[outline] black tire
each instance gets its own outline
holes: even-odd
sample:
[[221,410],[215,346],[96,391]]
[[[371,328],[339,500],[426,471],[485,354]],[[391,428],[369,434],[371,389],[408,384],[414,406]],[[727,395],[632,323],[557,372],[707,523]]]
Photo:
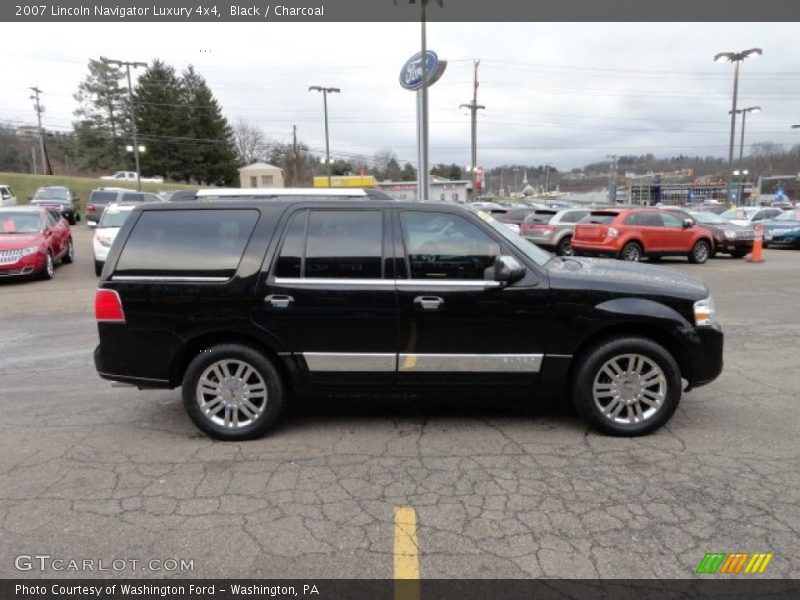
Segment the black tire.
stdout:
[[81,221],[81,217],[80,213],[76,213],[76,217],[75,217],[77,222],[79,222]]
[[639,262],[644,256],[644,252],[640,243],[631,241],[625,244],[620,252],[619,257],[622,260],[633,262]]
[[762,241],[762,247],[763,249],[767,249],[769,247],[769,243],[765,241]]
[[731,251],[730,256],[733,258],[742,258],[751,252],[747,250],[733,250],[735,251]]
[[560,256],[573,256],[573,251],[571,245],[571,235],[566,235],[559,241],[556,247],[556,254]]
[[[276,421],[281,412],[287,396],[286,384],[276,365],[262,353],[248,346],[232,343],[212,346],[199,353],[189,364],[183,378],[182,393],[184,405],[191,419],[197,427],[213,438],[228,441],[238,441],[254,439],[263,436]],[[249,366],[257,376],[249,376],[245,381],[245,390],[248,383],[256,390],[259,385],[258,376],[266,387],[266,395],[262,404],[257,405],[261,412],[255,418],[249,419],[244,409],[229,407],[224,408],[225,420],[228,421],[228,415],[242,415],[252,423],[235,426],[227,426],[214,421],[216,414],[207,415],[201,407],[198,398],[198,384],[205,371],[221,361],[233,361]],[[215,409],[224,404],[221,399],[210,408]],[[236,376],[230,378],[236,385]]]
[[101,274],[104,266],[104,262],[99,261],[95,260],[94,263],[95,276],[100,277]]
[[711,254],[711,247],[708,241],[701,239],[696,242],[688,255],[689,262],[695,264],[704,264],[709,258]]
[[76,217],[73,215],[69,217],[68,216],[67,220],[70,225],[75,225],[76,223]]
[[53,279],[54,273],[54,262],[52,253],[48,250],[46,257],[46,262],[45,267],[41,270],[39,274],[39,278],[43,280],[49,280]]
[[656,263],[661,262],[662,256],[658,255],[652,255],[648,257],[649,262]]
[[[607,339],[596,344],[580,355],[577,371],[573,380],[572,397],[573,403],[577,411],[594,429],[610,435],[631,437],[649,433],[663,426],[671,417],[677,408],[681,398],[682,384],[679,368],[675,360],[664,347],[648,339],[636,336],[621,336]],[[601,399],[596,402],[593,390],[596,379],[604,381],[607,376],[602,371],[606,364],[617,357],[622,357],[631,354],[642,356],[662,370],[657,382],[650,387],[664,385],[663,398],[657,408],[653,408],[637,400],[632,401],[638,405],[654,412],[648,416],[646,411],[641,413],[644,418],[637,422],[620,422],[603,413]],[[635,410],[635,405],[626,406],[624,400],[618,399],[628,418]],[[607,410],[616,408],[613,397],[605,406]],[[600,382],[599,386],[610,384]],[[608,398],[612,394],[617,392],[608,392]],[[618,358],[624,362],[626,358]],[[628,370],[632,366],[628,362]],[[650,371],[645,371],[646,377]]]
[[74,262],[74,246],[72,238],[70,236],[68,243],[68,248],[66,252],[63,256],[61,260],[62,264],[70,264]]

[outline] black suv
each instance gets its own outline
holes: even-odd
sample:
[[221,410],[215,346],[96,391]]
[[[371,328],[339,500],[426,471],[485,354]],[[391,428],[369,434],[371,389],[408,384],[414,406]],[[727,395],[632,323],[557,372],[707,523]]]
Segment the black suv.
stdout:
[[34,195],[28,199],[31,205],[48,208],[59,211],[62,216],[67,220],[70,225],[74,225],[78,221],[80,221],[80,212],[79,197],[77,193],[69,187],[61,186],[44,186],[37,189]]
[[488,216],[453,205],[314,196],[271,197],[266,201],[246,200],[244,189],[233,199],[136,207],[122,227],[105,263],[95,307],[100,339],[94,358],[100,377],[145,388],[181,388],[185,407],[197,426],[217,439],[235,440],[259,437],[272,426],[293,391],[310,389],[404,388],[446,386],[529,388],[532,396],[549,392],[570,396],[580,413],[598,430],[617,435],[639,435],[661,427],[676,411],[686,379],[689,388],[713,381],[722,370],[723,336],[705,283],[665,267],[596,259],[554,257]]

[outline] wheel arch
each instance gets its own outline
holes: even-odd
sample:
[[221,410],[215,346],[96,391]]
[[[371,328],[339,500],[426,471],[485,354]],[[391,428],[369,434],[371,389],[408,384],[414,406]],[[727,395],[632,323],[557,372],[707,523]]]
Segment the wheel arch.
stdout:
[[580,364],[582,359],[590,349],[603,341],[613,338],[628,336],[641,337],[659,344],[673,357],[678,365],[682,377],[688,380],[691,366],[688,354],[674,335],[666,329],[651,322],[626,321],[606,325],[594,331],[580,341],[575,350],[568,372],[568,382],[573,382],[575,378],[575,372]]
[[169,378],[170,386],[175,387],[180,385],[187,368],[191,361],[205,349],[211,346],[222,344],[238,344],[248,346],[261,353],[271,360],[283,377],[287,386],[291,386],[294,379],[288,369],[286,362],[282,360],[278,352],[266,341],[258,337],[244,332],[234,331],[213,331],[198,334],[186,340],[172,361]]

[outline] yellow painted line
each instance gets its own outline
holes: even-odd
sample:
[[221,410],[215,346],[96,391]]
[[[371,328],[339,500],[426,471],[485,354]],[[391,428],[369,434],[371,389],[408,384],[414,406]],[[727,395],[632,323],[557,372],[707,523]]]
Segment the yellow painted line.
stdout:
[[411,506],[401,506],[394,509],[394,562],[395,600],[419,600],[420,596],[419,580],[420,576],[419,561],[419,551],[417,535],[417,520],[416,511]]

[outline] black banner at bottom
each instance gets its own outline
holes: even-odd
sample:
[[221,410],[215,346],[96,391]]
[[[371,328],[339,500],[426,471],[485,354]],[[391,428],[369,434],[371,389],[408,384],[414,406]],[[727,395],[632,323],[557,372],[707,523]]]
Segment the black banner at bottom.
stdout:
[[78,579],[0,580],[0,599],[5,600],[225,600],[255,598],[261,599],[354,600],[483,600],[493,599],[512,600],[629,600],[724,599],[800,599],[800,580],[746,579],[731,577],[724,579],[659,580],[444,580],[300,580],[158,579],[150,580]]

